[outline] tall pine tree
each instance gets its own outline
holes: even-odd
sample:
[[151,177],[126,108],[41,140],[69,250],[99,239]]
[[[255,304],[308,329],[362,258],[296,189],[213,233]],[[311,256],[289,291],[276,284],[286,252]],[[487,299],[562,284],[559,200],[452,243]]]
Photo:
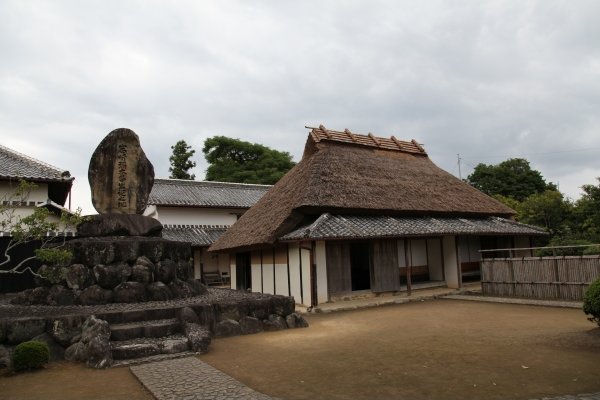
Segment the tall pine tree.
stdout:
[[196,167],[196,162],[190,160],[193,156],[195,152],[184,140],[180,140],[174,146],[170,146],[174,153],[169,158],[171,165],[169,169],[171,179],[177,179],[194,180],[196,175],[188,173],[190,169]]

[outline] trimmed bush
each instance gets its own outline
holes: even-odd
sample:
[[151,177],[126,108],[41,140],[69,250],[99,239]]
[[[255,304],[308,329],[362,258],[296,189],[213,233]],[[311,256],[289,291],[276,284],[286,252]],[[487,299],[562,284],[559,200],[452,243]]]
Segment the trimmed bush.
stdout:
[[50,356],[49,346],[46,343],[38,341],[28,341],[21,343],[15,347],[12,357],[13,365],[13,369],[16,371],[41,368],[44,365],[49,362]]
[[586,314],[591,315],[588,319],[592,322],[597,323],[600,327],[600,279],[598,279],[589,286],[584,295],[583,310]]

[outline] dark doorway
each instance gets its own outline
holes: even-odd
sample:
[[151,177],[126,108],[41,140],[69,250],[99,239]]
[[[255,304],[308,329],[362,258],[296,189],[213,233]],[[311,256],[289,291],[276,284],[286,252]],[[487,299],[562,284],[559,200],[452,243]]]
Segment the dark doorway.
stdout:
[[370,275],[370,247],[368,243],[351,243],[350,246],[351,281],[352,291],[364,290],[368,290],[371,288]]
[[251,257],[249,251],[244,253],[236,253],[236,290],[246,290],[251,289]]

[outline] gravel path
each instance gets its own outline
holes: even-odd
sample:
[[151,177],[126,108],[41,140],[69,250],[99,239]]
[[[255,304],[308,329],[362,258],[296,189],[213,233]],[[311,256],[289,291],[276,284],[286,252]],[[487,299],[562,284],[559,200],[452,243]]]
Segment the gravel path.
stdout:
[[129,367],[132,372],[157,400],[202,400],[206,399],[217,400],[243,400],[271,400],[272,398],[261,393],[255,391],[224,373],[212,367],[195,357],[184,358],[164,361]]

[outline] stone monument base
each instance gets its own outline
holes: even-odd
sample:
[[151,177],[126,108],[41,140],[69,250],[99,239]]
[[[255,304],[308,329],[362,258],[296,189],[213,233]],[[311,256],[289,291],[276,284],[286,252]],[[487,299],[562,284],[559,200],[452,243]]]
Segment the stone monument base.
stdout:
[[206,287],[199,282],[193,279],[193,267],[191,261],[191,247],[189,243],[171,241],[156,237],[128,236],[78,238],[66,243],[65,248],[72,252],[73,258],[68,266],[53,266],[43,265],[37,272],[46,279],[36,278],[37,287],[20,293],[12,302],[19,304],[74,305],[94,305],[112,303],[129,303],[149,301],[162,301],[195,296],[206,292]]

